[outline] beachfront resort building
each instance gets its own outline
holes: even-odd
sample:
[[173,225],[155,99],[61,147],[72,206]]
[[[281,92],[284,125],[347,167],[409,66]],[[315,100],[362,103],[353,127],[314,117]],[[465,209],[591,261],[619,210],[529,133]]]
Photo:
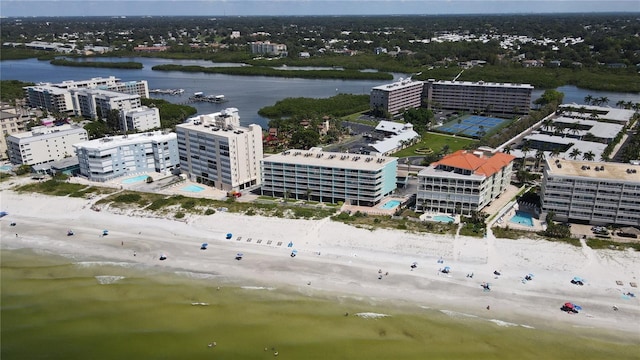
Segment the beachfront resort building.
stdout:
[[180,156],[180,163],[181,171],[185,172],[191,180],[226,191],[236,191],[250,188],[260,184],[260,162],[263,157],[262,128],[258,125],[252,124],[247,127],[241,127],[237,108],[227,108],[220,112],[192,117],[185,122],[176,126]]
[[432,164],[418,173],[418,185],[416,201],[416,211],[423,212],[458,214],[468,215],[472,212],[481,210],[504,192],[510,183],[512,171],[514,156],[502,153],[492,154],[480,151],[459,150]]
[[92,181],[104,182],[119,177],[138,173],[157,172],[162,172],[174,169],[179,162],[177,139],[176,133],[156,131],[152,132],[100,138],[75,144],[74,148],[78,158],[80,174]]
[[141,105],[141,99],[139,95],[132,95],[112,91],[96,89],[82,89],[73,91],[76,103],[76,114],[91,119],[101,118],[108,119],[111,111],[118,111],[118,130],[125,132],[132,131],[145,131],[160,128],[160,117],[158,108],[151,108]]
[[87,140],[88,136],[87,132],[84,128],[67,124],[59,126],[52,126],[48,127],[42,126],[34,127],[30,131],[12,134],[6,137],[9,159],[14,164],[34,165],[47,163],[75,155],[74,145]]
[[585,161],[577,161],[555,158],[546,158],[541,191],[542,212],[541,219],[545,218],[549,212],[554,212],[554,220],[597,225],[621,225],[640,226],[640,165],[621,163]]
[[371,109],[380,109],[385,111],[394,116],[401,115],[405,110],[420,107],[422,103],[423,81],[415,81],[409,78],[392,83],[378,86],[372,88],[370,94],[370,105]]
[[476,112],[484,112],[496,114],[526,114],[530,111],[531,98],[534,87],[528,84],[506,83],[495,83],[480,81],[476,82],[456,81],[448,81],[430,79],[424,83],[423,97],[429,108],[436,108]]
[[343,202],[354,205],[367,206],[374,206],[396,189],[397,158],[329,152],[325,152],[318,148],[312,148],[308,150],[288,150],[278,154],[265,157],[261,163],[262,179],[261,194],[269,196],[302,199],[331,203]]

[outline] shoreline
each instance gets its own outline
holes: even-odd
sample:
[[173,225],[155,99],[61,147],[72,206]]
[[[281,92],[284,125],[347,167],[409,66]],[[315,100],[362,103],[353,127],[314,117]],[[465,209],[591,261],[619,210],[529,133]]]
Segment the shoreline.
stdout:
[[[344,297],[376,304],[396,305],[445,311],[462,316],[468,315],[546,330],[574,329],[609,335],[613,339],[638,341],[640,310],[638,297],[623,299],[622,293],[635,291],[628,283],[638,281],[640,254],[631,251],[595,250],[540,240],[481,239],[427,234],[414,234],[390,230],[364,230],[329,220],[295,220],[221,213],[205,216],[193,216],[184,221],[156,218],[147,218],[91,211],[89,200],[20,193],[4,190],[2,197],[2,210],[10,213],[0,221],[3,249],[39,249],[79,259],[96,258],[137,263],[172,272],[181,271],[215,274],[234,283],[280,288],[300,294],[322,298]],[[580,305],[585,310],[571,316],[559,310],[567,300]],[[576,275],[587,280],[584,286],[571,285],[570,281]],[[481,282],[491,282],[491,292],[482,291]],[[533,281],[521,281],[528,272],[535,275]],[[449,275],[438,272],[445,266],[452,267]],[[158,261],[159,254],[167,254],[167,261]],[[199,250],[202,242],[210,244],[207,250]],[[68,229],[74,229],[75,236],[65,236]],[[238,252],[243,252],[243,260],[234,260]],[[103,228],[109,230],[109,236],[101,236]],[[232,240],[225,240],[226,233],[233,233]],[[297,257],[289,256],[293,249],[297,250]],[[616,286],[616,280],[624,281],[624,286]],[[416,269],[409,268],[412,262],[418,262]],[[17,226],[9,228],[9,221],[15,221]],[[501,276],[492,275],[494,270],[500,270]],[[611,310],[615,304],[620,311]]]

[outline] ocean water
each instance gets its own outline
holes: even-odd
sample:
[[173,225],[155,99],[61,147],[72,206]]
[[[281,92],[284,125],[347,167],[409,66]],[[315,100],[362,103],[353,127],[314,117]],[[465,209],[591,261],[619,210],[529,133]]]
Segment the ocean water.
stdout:
[[82,261],[24,250],[2,250],[1,257],[1,356],[3,360],[16,359],[269,359],[277,351],[282,359],[552,359],[568,358],[585,359],[637,359],[640,345],[632,342],[609,341],[579,333],[541,330],[493,319],[484,319],[466,314],[405,304],[379,304],[331,295],[314,297],[278,288],[232,283],[213,274],[182,272],[162,273],[156,268],[146,268],[128,263],[96,260]]

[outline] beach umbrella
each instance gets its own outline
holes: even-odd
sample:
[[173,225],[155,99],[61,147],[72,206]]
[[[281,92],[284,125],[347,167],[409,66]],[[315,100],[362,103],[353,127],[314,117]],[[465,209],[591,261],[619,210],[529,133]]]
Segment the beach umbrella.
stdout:
[[574,304],[570,303],[571,302],[567,302],[563,305],[567,308],[570,309],[574,309]]
[[1,211],[0,213],[0,217],[3,217],[8,215],[8,212],[4,211]]
[[577,276],[572,279],[576,282],[584,282],[584,281],[581,277],[577,277]]
[[578,305],[574,304],[572,304],[574,309],[578,311],[581,311],[582,309],[582,307]]
[[232,237],[232,233],[227,233],[226,235],[226,239],[231,239]]
[[201,245],[201,249],[203,250],[207,248],[208,244],[209,243],[204,243]]
[[293,247],[293,242],[289,242],[287,246],[290,248]]
[[103,235],[108,235],[109,231],[105,229],[104,231],[103,229]]
[[450,271],[450,267],[449,266],[445,266],[444,269],[446,271]]

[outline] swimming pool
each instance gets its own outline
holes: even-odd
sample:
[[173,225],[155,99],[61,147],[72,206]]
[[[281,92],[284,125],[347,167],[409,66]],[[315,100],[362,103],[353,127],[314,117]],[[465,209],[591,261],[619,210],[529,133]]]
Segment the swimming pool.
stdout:
[[525,226],[532,227],[534,226],[533,221],[532,215],[528,213],[520,211],[516,211],[516,213],[510,220],[510,222]]
[[381,208],[386,210],[393,209],[400,205],[401,203],[400,201],[396,200],[390,200],[382,205]]
[[200,192],[206,189],[202,187],[195,185],[192,184],[182,188],[180,190],[188,192]]
[[444,215],[437,215],[432,218],[435,221],[445,223],[452,223],[456,220],[453,217]]
[[12,171],[13,167],[12,165],[4,165],[0,166],[0,171],[4,172],[8,172]]
[[135,177],[126,179],[121,181],[122,184],[130,184],[139,182],[144,181],[148,178],[148,175],[142,175]]

